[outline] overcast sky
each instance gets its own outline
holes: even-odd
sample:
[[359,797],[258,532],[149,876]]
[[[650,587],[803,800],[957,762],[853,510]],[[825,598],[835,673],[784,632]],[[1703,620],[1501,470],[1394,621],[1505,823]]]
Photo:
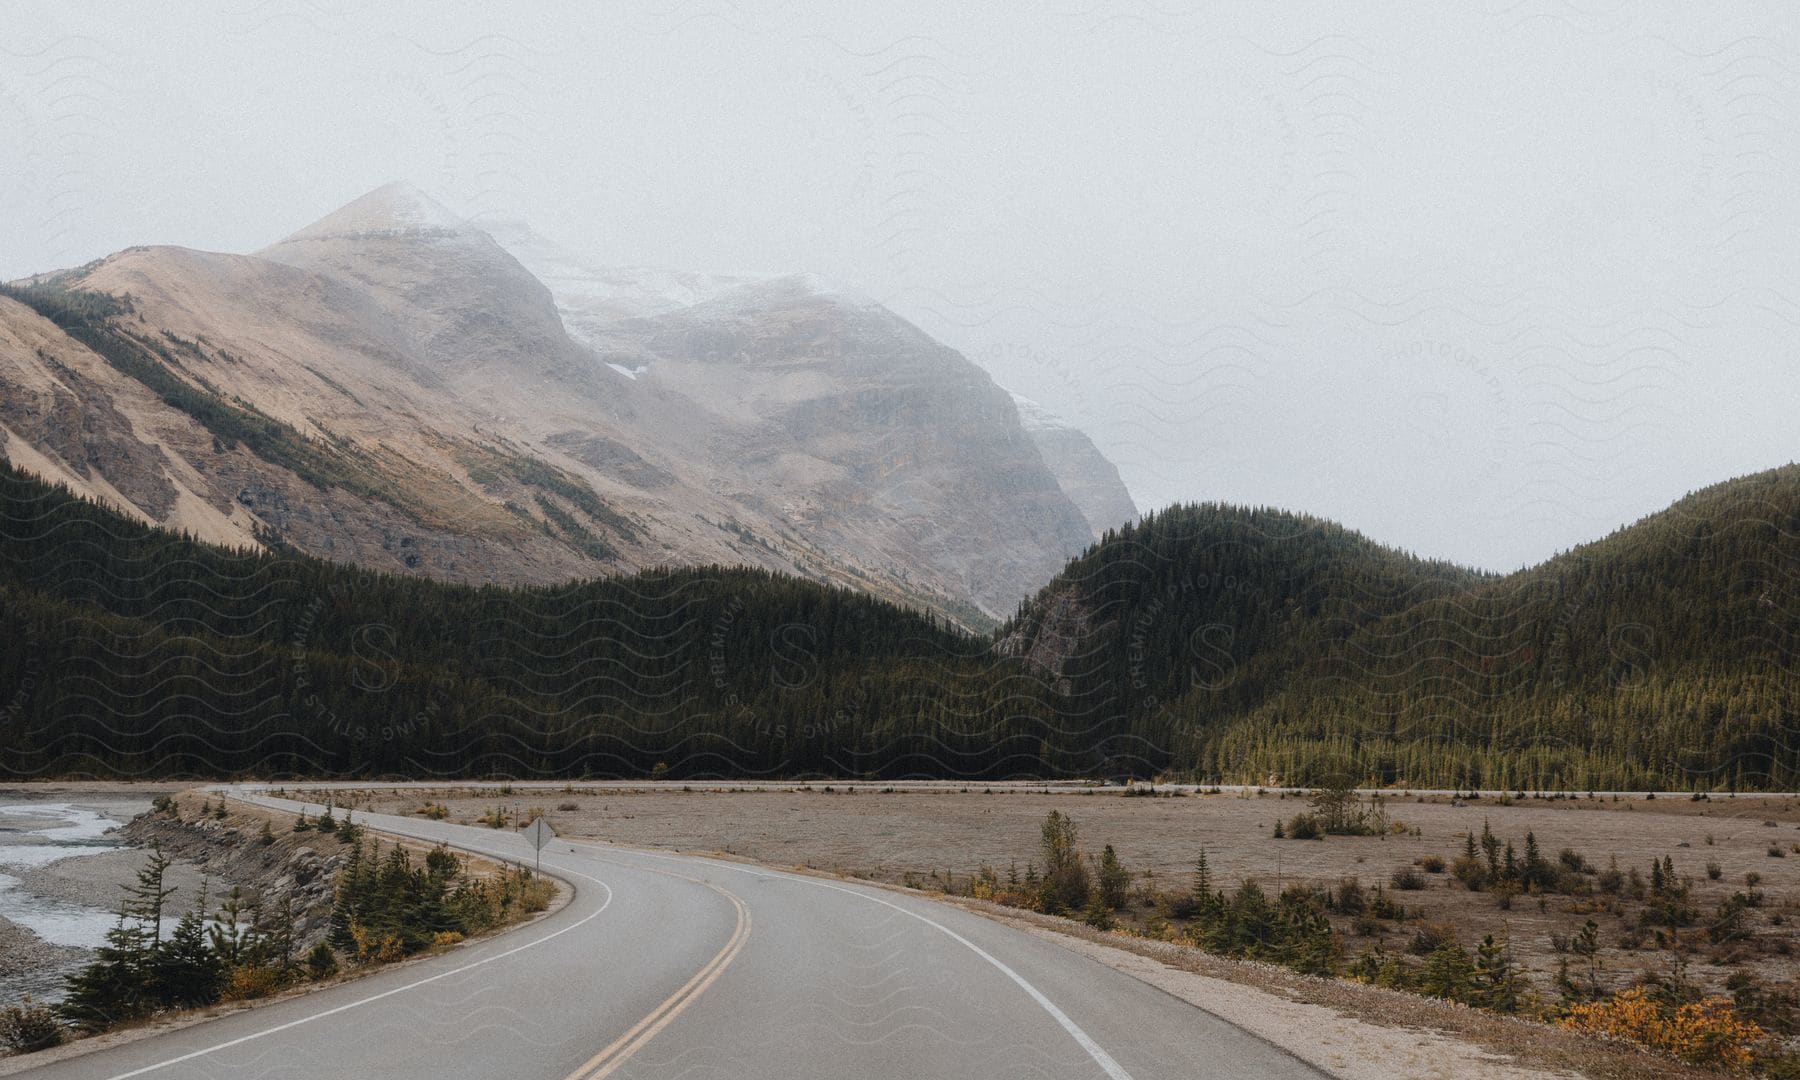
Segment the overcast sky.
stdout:
[[766,272],[817,271],[873,294],[985,366],[1002,383],[1083,426],[1119,467],[1140,507],[1213,498],[1309,510],[1414,551],[1506,570],[1607,532],[1705,483],[1794,460],[1800,413],[1800,131],[1800,22],[1787,5],[1593,4],[1499,0],[1480,5],[1290,5],[1284,14],[1170,0],[1062,0],[1048,4],[815,4],[684,0],[556,5],[291,3],[11,3],[0,23],[0,277],[78,263],[136,243],[250,252],[389,179],[408,179],[463,213],[510,216],[605,262]]

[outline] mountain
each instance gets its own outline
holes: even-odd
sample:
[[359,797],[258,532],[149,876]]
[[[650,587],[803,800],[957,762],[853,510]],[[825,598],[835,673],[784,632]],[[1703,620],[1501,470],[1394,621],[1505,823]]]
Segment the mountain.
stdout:
[[[794,276],[775,281],[766,276],[669,269],[609,267],[577,255],[518,221],[483,222],[490,235],[549,288],[570,337],[603,351],[616,346],[620,319],[667,314],[724,297],[724,305],[754,310],[756,297],[807,294],[841,297],[855,307],[869,307],[867,301],[816,277]],[[1013,394],[1019,420],[1064,493],[1088,521],[1092,538],[1136,517],[1137,510],[1114,465],[1104,457],[1083,432],[1024,397]],[[627,351],[608,365],[625,378],[652,377],[648,356]]]
[[1095,539],[1100,539],[1107,531],[1137,520],[1138,511],[1114,464],[1103,455],[1083,431],[1046,410],[1030,399],[1014,393],[1013,397],[1022,424],[1065,494],[1083,514]]
[[1091,538],[1087,522],[1051,473],[1009,400],[977,367],[877,304],[807,280],[597,269],[517,227],[502,234],[556,285],[554,292],[492,235],[403,183],[375,190],[251,256],[144,247],[0,289],[0,437],[8,460],[138,518],[227,545],[302,551],[363,566],[465,582],[545,584],[656,567],[734,564],[786,571],[944,613],[967,625],[991,625]]
[[998,651],[1026,662],[1059,698],[1058,711],[1109,733],[1111,759],[1191,770],[1200,777],[1311,785],[1335,778],[1405,786],[1564,788],[1792,786],[1800,777],[1800,593],[1800,467],[1790,465],[1704,489],[1614,535],[1509,576],[1483,574],[1393,551],[1329,522],[1281,511],[1214,505],[1177,507],[1148,517],[1079,557],[998,633]]
[[522,377],[536,391],[557,380],[579,384],[594,377],[590,358],[566,336],[549,290],[486,233],[463,220],[409,184],[395,183],[378,188],[258,253],[258,257],[340,280],[372,300],[402,335],[401,348],[423,365],[418,372],[425,382],[475,393],[503,388]]
[[615,323],[593,341],[600,358],[622,367],[650,357],[642,385],[710,418],[712,448],[705,461],[710,474],[730,481],[821,548],[907,551],[989,612],[1003,613],[1091,539],[1086,521],[1061,488],[1020,424],[1010,397],[981,370],[876,302],[803,275],[741,285],[688,308]]

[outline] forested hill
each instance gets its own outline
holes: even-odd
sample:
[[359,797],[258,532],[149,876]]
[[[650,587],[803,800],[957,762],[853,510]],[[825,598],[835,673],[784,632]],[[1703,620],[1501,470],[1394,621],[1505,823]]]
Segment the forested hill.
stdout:
[[1085,731],[1060,739],[1030,704],[1031,679],[1016,687],[985,646],[934,619],[854,593],[755,570],[704,568],[657,572],[544,589],[473,588],[381,574],[304,557],[232,552],[147,528],[9,469],[0,469],[0,607],[9,640],[0,660],[0,766],[6,775],[648,775],[661,763],[675,776],[784,774],[1013,775],[1081,765],[1075,751],[1093,741]]
[[1211,505],[1174,508],[1122,531],[1075,561],[1001,632],[1004,651],[1024,657],[1062,692],[1070,710],[1116,717],[1143,744],[1167,748],[1169,760],[1204,777],[1306,784],[1341,775],[1361,782],[1499,787],[1795,787],[1800,778],[1800,469],[1792,465],[1713,486],[1605,539],[1510,576],[1487,575],[1403,555],[1326,522],[1286,513]]
[[928,616],[859,595],[761,571],[715,568],[660,571],[545,589],[472,588],[369,572],[301,556],[228,552],[140,525],[0,467],[0,608],[10,640],[0,655],[0,770],[9,775],[646,776],[862,775],[979,778],[1162,772],[1208,781],[1310,784],[1336,779],[1412,786],[1578,788],[1800,787],[1800,468],[1791,466],[1709,488],[1617,534],[1517,574],[1499,577],[1399,553],[1325,521],[1288,513],[1213,505],[1173,508],[1111,535],[1077,559],[992,639],[972,638]]

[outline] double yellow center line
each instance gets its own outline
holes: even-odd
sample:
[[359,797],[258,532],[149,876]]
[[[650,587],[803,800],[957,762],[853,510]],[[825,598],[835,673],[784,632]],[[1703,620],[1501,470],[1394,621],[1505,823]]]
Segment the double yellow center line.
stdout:
[[567,1080],[600,1080],[611,1075],[628,1059],[658,1034],[715,982],[742,949],[750,934],[751,920],[749,909],[737,895],[713,883],[668,871],[651,870],[659,873],[701,884],[729,900],[735,908],[737,922],[732,936],[717,954],[687,982],[630,1029],[574,1071]]

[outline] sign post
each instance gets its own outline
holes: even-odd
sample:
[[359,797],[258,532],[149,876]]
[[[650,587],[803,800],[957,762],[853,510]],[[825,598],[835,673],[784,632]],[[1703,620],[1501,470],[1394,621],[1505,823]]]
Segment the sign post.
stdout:
[[541,871],[541,851],[555,835],[545,818],[538,817],[522,831],[524,836],[532,845],[536,853],[537,870]]

